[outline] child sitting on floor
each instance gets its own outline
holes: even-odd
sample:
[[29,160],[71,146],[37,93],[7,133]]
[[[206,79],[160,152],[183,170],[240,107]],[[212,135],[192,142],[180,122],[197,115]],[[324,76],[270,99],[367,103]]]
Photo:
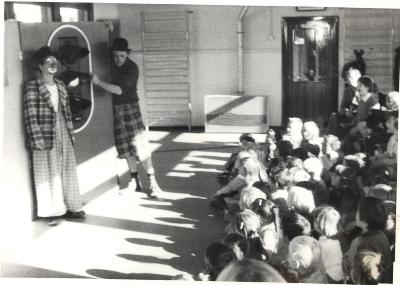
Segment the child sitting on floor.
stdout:
[[314,209],[313,213],[314,219],[314,230],[320,235],[318,240],[322,253],[322,259],[326,273],[329,280],[335,283],[344,281],[344,277],[342,269],[342,250],[338,238],[340,226],[340,214],[333,208],[329,206],[321,206]]
[[294,149],[299,147],[303,138],[302,133],[303,123],[301,119],[296,117],[291,117],[293,118],[289,118],[287,127],[286,132],[282,137],[282,140],[291,142],[292,145]]
[[241,234],[236,233],[232,233],[227,236],[223,239],[223,244],[224,244],[230,248],[231,248],[233,252],[234,252],[237,259],[237,260],[241,260],[248,256],[249,254],[250,246],[248,241],[246,237]]
[[288,258],[288,262],[289,270],[295,273],[300,283],[328,283],[322,261],[322,256],[321,249],[318,243],[314,238],[307,236],[298,236],[291,240],[289,244]]
[[[315,122],[313,121],[308,121],[303,124],[302,135],[303,135],[303,139],[301,145],[304,146],[308,144],[316,146],[318,146],[320,151],[322,148],[322,139],[320,136],[320,132],[319,128]],[[316,156],[317,157],[321,156],[319,152]]]
[[382,200],[374,197],[364,197],[359,202],[356,214],[356,224],[362,231],[361,235],[352,241],[350,248],[343,257],[343,268],[345,275],[349,276],[352,268],[354,268],[353,263],[355,257],[358,251],[365,249],[381,254],[382,258],[382,264],[383,268],[389,267],[392,263],[391,259],[390,246],[388,239],[384,232],[388,217],[388,212],[386,207]]
[[382,258],[381,254],[368,250],[361,250],[356,254],[355,258],[351,272],[351,277],[352,281],[356,284],[369,285],[378,285],[379,280],[382,272]]
[[287,214],[287,215],[283,217],[282,222],[282,227],[284,235],[287,240],[288,241],[290,241],[294,238],[301,235],[310,236],[311,234],[311,225],[308,219],[292,210]]
[[233,251],[227,246],[221,243],[211,243],[207,248],[204,257],[204,266],[205,270],[204,273],[200,273],[199,276],[203,281],[215,281],[220,272],[232,261],[236,260],[236,257]]
[[229,178],[231,177],[235,177],[237,174],[238,169],[236,167],[235,169],[237,159],[239,152],[243,150],[248,146],[257,144],[254,138],[251,134],[247,133],[243,133],[239,138],[240,151],[233,153],[225,164],[224,166],[225,168],[224,172],[219,174],[218,176],[223,183],[223,185],[227,183]]
[[265,263],[257,260],[251,259],[244,259],[244,260],[233,262],[224,269],[220,274],[217,279],[217,281],[226,281],[249,282],[275,282],[286,283],[285,279],[272,267]]

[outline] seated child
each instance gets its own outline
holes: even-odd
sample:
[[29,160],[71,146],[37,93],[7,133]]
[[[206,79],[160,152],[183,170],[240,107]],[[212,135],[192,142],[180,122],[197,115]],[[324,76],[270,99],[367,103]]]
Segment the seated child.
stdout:
[[287,201],[288,207],[292,209],[298,213],[308,218],[312,215],[311,214],[315,207],[314,197],[312,192],[309,190],[305,188],[296,186],[292,186],[289,190],[288,197]]
[[229,159],[225,164],[225,171],[221,174],[218,176],[236,176],[237,173],[231,174],[232,172],[236,172],[235,165],[237,157],[239,153],[239,152],[243,150],[248,146],[251,145],[255,145],[257,144],[254,138],[251,134],[247,133],[243,133],[239,138],[240,151],[236,152],[231,155]]
[[375,153],[375,155],[370,158],[370,163],[372,168],[378,168],[384,166],[390,166],[397,165],[397,159],[398,137],[398,119],[394,115],[390,115],[386,122],[387,132],[392,135],[389,140],[386,151],[383,153]]
[[291,240],[289,244],[288,259],[288,263],[289,269],[296,274],[299,281],[299,283],[328,283],[322,260],[322,254],[320,246],[317,241],[313,238],[308,236],[298,236]]
[[226,281],[249,282],[273,282],[286,283],[286,280],[272,267],[264,262],[252,259],[243,259],[245,260],[237,261],[233,262],[224,269],[220,274],[217,279],[217,281]]
[[269,260],[269,255],[265,250],[263,246],[262,242],[258,234],[261,224],[259,217],[255,213],[249,209],[245,209],[235,214],[230,222],[225,229],[225,232],[228,234],[237,233],[242,235],[248,239],[250,247],[249,253],[248,257],[257,259],[262,260]]
[[378,285],[382,272],[382,254],[368,250],[360,250],[356,255],[350,275],[352,281],[356,284],[374,285]]
[[[320,132],[319,128],[315,122],[313,121],[308,121],[303,124],[303,128],[302,132],[303,136],[302,144],[300,145],[305,145],[307,144],[314,145],[318,146],[320,151],[322,148],[322,139],[320,136]],[[316,156],[317,157],[321,156],[319,152]]]
[[304,235],[309,236],[311,235],[311,225],[308,219],[294,211],[290,211],[288,215],[283,217],[282,222],[282,227],[284,235],[287,239],[289,241],[298,236]]
[[339,158],[339,153],[341,145],[341,143],[337,136],[332,135],[324,136],[324,140],[322,144],[322,160],[323,166],[326,171],[328,171],[335,165]]
[[257,188],[255,187],[245,187],[240,193],[240,195],[239,206],[241,210],[247,209],[251,209],[251,206],[253,202],[259,199],[266,199],[266,194]]
[[[211,198],[210,205],[218,209],[222,209],[226,207],[225,200],[224,202],[225,197],[231,197],[239,194],[239,191],[247,185],[247,182],[253,182],[249,180],[260,178],[256,176],[255,172],[260,171],[259,163],[258,162],[252,153],[244,150],[239,153],[237,160],[239,172],[237,176],[226,185],[217,191]],[[248,158],[253,158],[249,161]],[[248,170],[245,169],[247,166]]]
[[302,133],[302,131],[303,123],[301,119],[296,117],[293,117],[288,119],[288,124],[287,126],[286,133],[282,136],[282,140],[291,142],[293,148],[298,148],[300,145],[303,138]]
[[270,265],[277,265],[286,259],[287,253],[287,242],[283,234],[281,220],[281,216],[279,208],[275,205],[271,200],[260,199],[253,202],[252,206],[252,210],[260,217],[261,225],[259,231],[259,235],[263,243],[264,248],[270,256]]
[[333,208],[329,206],[320,206],[315,209],[313,213],[314,219],[314,230],[320,235],[318,241],[321,248],[323,264],[329,280],[333,281],[335,283],[344,281],[344,277],[342,269],[342,252],[341,245],[338,239],[340,224],[340,214]]
[[[230,263],[236,259],[234,252],[227,246],[221,243],[213,243],[207,247],[204,257],[204,261],[205,271],[201,278],[205,281],[215,281],[220,272]],[[208,279],[205,280],[204,280],[204,276]]]
[[224,244],[230,248],[231,248],[233,252],[234,252],[237,259],[237,260],[241,260],[248,256],[249,254],[250,246],[248,241],[247,238],[240,234],[236,233],[231,233],[233,234],[230,234],[224,238],[223,243]]
[[[311,189],[314,195],[316,205],[327,204],[329,200],[329,192],[327,188],[326,184],[322,178],[323,166],[322,161],[317,158],[310,158],[304,161],[304,169],[311,175],[311,180],[307,184],[315,186]],[[305,186],[297,185],[303,187]]]
[[[262,181],[260,164],[256,158],[252,157],[247,157],[242,160],[243,169],[244,173],[243,175],[244,179],[244,183],[243,187],[235,189],[239,195],[225,197],[224,200],[230,210],[234,211],[238,209],[239,204],[242,190],[248,187],[252,187],[254,183]],[[260,191],[256,191],[259,189],[254,189],[255,192],[259,194],[265,194]],[[221,189],[216,194],[220,193]]]
[[365,249],[381,254],[382,258],[382,264],[383,268],[390,267],[392,263],[391,258],[390,246],[388,238],[383,232],[387,223],[388,215],[387,209],[382,200],[374,197],[364,197],[359,202],[355,218],[356,220],[356,224],[362,231],[361,235],[352,241],[350,248],[343,257],[343,268],[345,275],[349,276],[352,268],[354,268],[353,261],[358,251]]

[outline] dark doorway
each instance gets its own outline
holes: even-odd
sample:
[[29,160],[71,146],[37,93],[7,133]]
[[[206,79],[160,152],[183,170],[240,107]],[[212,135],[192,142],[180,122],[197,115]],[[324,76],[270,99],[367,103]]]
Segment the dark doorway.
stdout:
[[282,33],[283,33],[282,41],[283,89],[283,100],[282,105],[283,125],[286,125],[289,117],[298,117],[306,121],[313,120],[321,127],[325,126],[329,118],[329,114],[336,111],[338,99],[338,17],[288,17],[283,19]]

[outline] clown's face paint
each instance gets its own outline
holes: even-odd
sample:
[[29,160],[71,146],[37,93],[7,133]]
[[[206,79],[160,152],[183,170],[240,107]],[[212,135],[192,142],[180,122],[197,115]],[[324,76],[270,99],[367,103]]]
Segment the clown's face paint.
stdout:
[[41,66],[40,64],[40,68],[42,72],[42,73],[55,74],[57,71],[57,60],[55,57],[51,56],[50,56],[45,59],[43,64]]

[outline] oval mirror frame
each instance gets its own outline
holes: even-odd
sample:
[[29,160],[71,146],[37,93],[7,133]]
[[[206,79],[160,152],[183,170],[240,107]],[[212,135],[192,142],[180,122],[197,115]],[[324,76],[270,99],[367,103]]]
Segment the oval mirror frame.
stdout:
[[[47,46],[51,47],[51,43],[56,34],[61,30],[66,29],[73,29],[79,32],[84,39],[85,39],[88,51],[89,51],[88,55],[89,67],[89,73],[92,73],[92,66],[91,49],[89,41],[87,37],[83,31],[79,28],[76,26],[69,24],[65,24],[56,28],[52,33],[49,38],[47,42]],[[77,129],[73,129],[73,133],[78,133],[85,129],[91,120],[94,110],[94,99],[93,88],[93,84],[94,83],[90,82],[90,95],[91,103],[89,115],[86,121],[82,126]]]

